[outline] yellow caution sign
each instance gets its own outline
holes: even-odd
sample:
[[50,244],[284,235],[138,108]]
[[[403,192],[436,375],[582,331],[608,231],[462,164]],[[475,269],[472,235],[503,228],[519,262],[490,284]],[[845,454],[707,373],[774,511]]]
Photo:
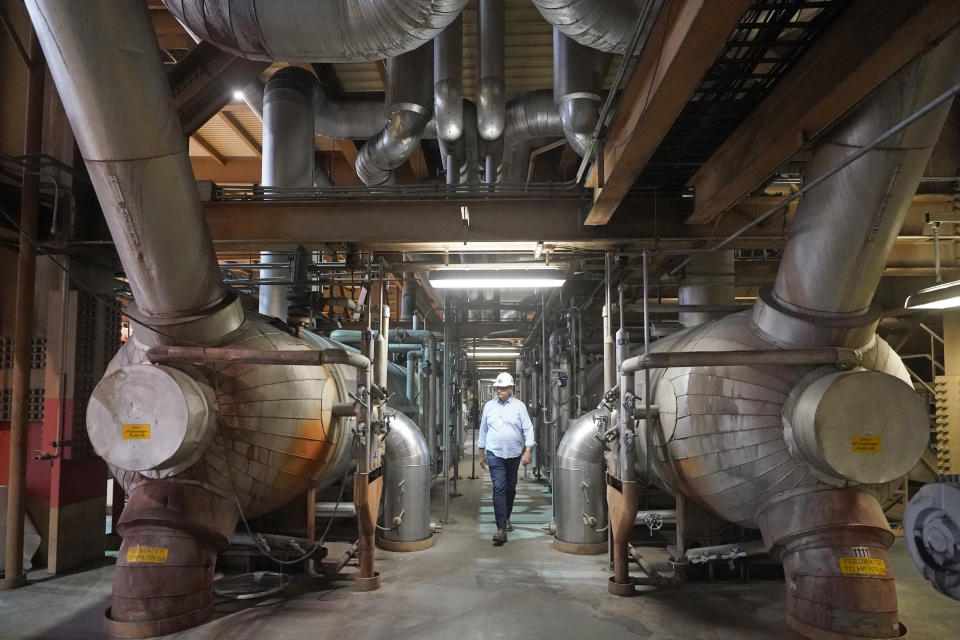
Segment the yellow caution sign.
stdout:
[[885,563],[882,559],[874,558],[870,558],[840,557],[838,561],[839,568],[843,574],[862,575],[872,575],[883,576],[887,575]]
[[141,440],[150,439],[150,424],[122,424],[122,436],[124,440]]
[[882,452],[882,440],[880,436],[854,436],[852,439],[852,452]]
[[128,550],[126,557],[126,561],[132,563],[154,563],[158,564],[166,562],[169,550],[161,547],[137,546]]

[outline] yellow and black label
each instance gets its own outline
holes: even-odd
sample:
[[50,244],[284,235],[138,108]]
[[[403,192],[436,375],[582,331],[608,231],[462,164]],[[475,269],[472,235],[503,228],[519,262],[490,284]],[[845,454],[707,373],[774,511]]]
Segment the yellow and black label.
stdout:
[[852,452],[882,452],[882,440],[880,436],[854,436],[852,439]]
[[150,439],[150,424],[122,424],[122,436],[124,440],[141,440]]
[[166,562],[169,550],[161,547],[137,546],[129,549],[126,556],[126,561],[132,563],[154,563],[158,564]]
[[842,574],[886,576],[887,572],[885,563],[882,559],[874,558],[848,557],[842,557],[837,560]]

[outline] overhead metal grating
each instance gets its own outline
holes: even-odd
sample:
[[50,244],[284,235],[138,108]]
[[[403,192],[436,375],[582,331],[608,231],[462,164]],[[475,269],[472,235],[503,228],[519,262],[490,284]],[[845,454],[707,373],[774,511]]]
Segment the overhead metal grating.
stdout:
[[710,157],[737,127],[768,94],[842,11],[850,4],[850,0],[757,0],[744,15],[728,40],[725,48],[703,78],[690,102],[685,106],[634,186],[643,189],[655,189],[670,193],[683,191],[688,180]]

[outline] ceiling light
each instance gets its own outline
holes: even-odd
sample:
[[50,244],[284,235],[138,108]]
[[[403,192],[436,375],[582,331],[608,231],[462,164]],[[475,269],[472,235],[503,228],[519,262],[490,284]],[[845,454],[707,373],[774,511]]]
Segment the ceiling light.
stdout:
[[960,307],[960,281],[948,282],[923,289],[908,297],[904,305],[905,309],[942,309]]
[[531,269],[498,269],[494,268],[481,270],[477,269],[465,269],[457,270],[453,269],[431,272],[429,276],[430,283],[434,288],[449,289],[472,289],[477,288],[514,289],[550,288],[562,286],[565,280],[565,274],[562,270],[541,268]]
[[487,359],[510,358],[516,358],[520,357],[520,351],[479,351],[477,352],[467,352],[467,357],[473,359]]
[[233,96],[234,100],[240,101],[244,101],[245,100],[245,96],[242,90],[236,90],[233,92]]

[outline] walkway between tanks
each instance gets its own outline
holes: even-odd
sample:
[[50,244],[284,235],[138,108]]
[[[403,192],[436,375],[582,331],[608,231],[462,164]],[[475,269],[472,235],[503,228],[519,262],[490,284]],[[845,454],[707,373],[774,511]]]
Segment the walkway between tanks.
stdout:
[[[383,587],[377,592],[357,593],[346,585],[320,590],[310,581],[298,578],[283,596],[256,604],[226,603],[217,606],[216,619],[198,628],[167,637],[176,639],[225,638],[233,639],[360,640],[389,639],[460,640],[512,638],[564,640],[635,637],[668,640],[714,639],[719,640],[800,639],[784,626],[784,589],[782,581],[760,580],[749,582],[696,582],[679,589],[654,591],[628,600],[606,594],[605,556],[581,557],[556,553],[542,527],[549,519],[551,504],[546,484],[521,477],[509,543],[498,549],[489,542],[494,529],[489,476],[469,481],[470,459],[466,458],[458,488],[465,495],[451,499],[451,515],[456,522],[445,527],[435,548],[407,555],[378,551],[377,566],[383,577]],[[40,582],[22,589],[0,593],[0,638],[105,638],[100,619],[109,599],[113,569],[109,566]],[[960,604],[934,592],[914,570],[900,539],[891,554],[898,581],[902,617],[914,640],[936,640],[952,637],[960,626]],[[442,516],[442,485],[438,485],[433,494],[434,518]]]

